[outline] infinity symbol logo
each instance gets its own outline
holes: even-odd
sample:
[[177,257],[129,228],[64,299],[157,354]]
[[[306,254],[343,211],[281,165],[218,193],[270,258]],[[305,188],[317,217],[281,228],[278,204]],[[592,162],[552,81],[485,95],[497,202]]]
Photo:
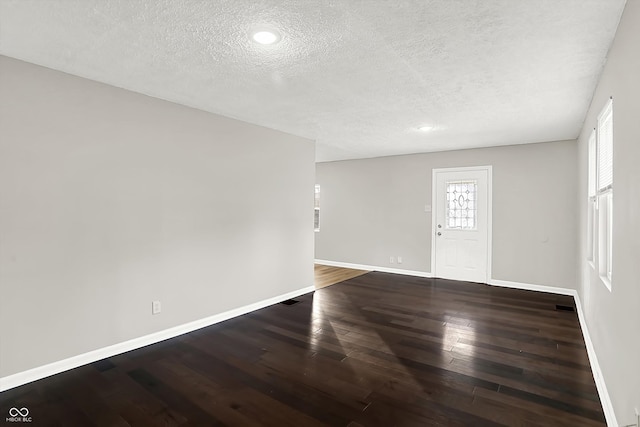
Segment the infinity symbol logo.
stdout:
[[26,417],[29,413],[29,412],[28,408],[24,407],[20,409],[13,407],[9,410],[9,414],[11,417],[15,417],[19,415],[23,417]]

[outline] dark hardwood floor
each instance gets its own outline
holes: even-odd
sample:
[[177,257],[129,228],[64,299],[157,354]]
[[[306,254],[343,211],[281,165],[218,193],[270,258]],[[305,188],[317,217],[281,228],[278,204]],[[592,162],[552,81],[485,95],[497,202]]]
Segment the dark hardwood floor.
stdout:
[[603,426],[604,418],[575,312],[556,309],[556,304],[574,306],[571,297],[444,280],[419,278],[372,272],[300,297],[295,305],[279,304],[188,334],[0,393],[2,417],[13,407],[30,409],[31,425],[74,426],[199,426],[209,425],[334,426]]

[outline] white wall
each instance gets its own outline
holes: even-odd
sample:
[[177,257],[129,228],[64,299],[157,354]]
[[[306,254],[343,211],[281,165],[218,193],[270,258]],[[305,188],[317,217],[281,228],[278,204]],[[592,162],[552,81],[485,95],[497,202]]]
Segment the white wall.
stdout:
[[[549,143],[455,151],[360,160],[320,163],[316,165],[316,182],[321,185],[321,231],[316,233],[315,252],[316,259],[426,272],[431,272],[431,213],[425,213],[425,205],[431,205],[432,168],[486,165],[493,165],[493,247],[492,279],[576,289],[577,283],[577,207],[575,203],[577,155],[575,140]],[[389,257],[402,255],[403,265],[390,264]]]
[[[640,409],[640,61],[640,1],[630,0],[627,4],[579,139],[579,174],[580,238],[581,285],[580,295],[583,302],[588,327],[619,425],[635,424],[634,408]],[[587,145],[591,130],[596,126],[598,115],[611,95],[613,96],[614,122],[613,253],[612,291],[608,290],[586,260],[587,166]]]
[[[1,56],[0,61],[0,377],[19,372],[313,285],[313,223],[314,145],[311,141],[115,88]],[[162,300],[162,314],[151,316],[151,300]]]

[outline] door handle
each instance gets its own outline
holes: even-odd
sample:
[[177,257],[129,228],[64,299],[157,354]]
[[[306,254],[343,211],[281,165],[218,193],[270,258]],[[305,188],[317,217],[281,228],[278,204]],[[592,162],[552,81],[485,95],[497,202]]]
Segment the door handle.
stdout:
[[440,232],[438,232],[437,235],[440,236],[443,234]]

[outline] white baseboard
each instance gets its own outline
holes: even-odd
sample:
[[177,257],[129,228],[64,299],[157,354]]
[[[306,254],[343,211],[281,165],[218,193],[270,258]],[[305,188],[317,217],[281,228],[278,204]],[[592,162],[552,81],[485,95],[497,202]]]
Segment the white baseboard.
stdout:
[[410,276],[431,278],[432,274],[428,272],[417,271],[413,270],[408,270],[396,268],[392,268],[369,265],[349,263],[325,260],[315,259],[315,264],[345,268],[353,269],[374,271],[406,275]]
[[140,337],[51,363],[11,375],[0,378],[0,392],[13,388],[75,368],[100,360],[156,343],[218,323],[286,300],[314,291],[314,285],[290,292],[218,314]]
[[576,305],[577,312],[585,343],[590,364],[597,389],[603,408],[606,420],[608,426],[615,427],[619,425],[616,418],[612,402],[605,383],[603,374],[600,367],[593,344],[587,326],[580,298],[576,290],[573,295]]
[[496,279],[490,279],[488,284],[494,286],[518,289],[523,290],[529,290],[563,295],[574,296],[576,292],[574,289],[532,284],[519,282],[515,282]]

